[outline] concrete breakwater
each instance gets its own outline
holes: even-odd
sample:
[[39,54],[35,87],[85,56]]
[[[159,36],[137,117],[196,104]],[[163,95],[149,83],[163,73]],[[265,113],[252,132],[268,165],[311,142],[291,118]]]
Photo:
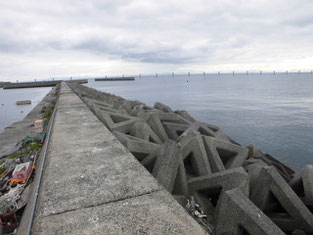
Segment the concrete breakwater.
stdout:
[[[3,84],[3,89],[9,89],[26,88],[43,87],[53,87],[61,83],[62,81],[63,80],[59,80],[57,81],[42,81],[34,82],[16,83],[11,83],[4,85]],[[88,80],[86,79],[83,79],[79,80],[71,80],[81,84],[88,83]]]
[[129,101],[117,96],[102,92],[76,84],[69,84],[99,119],[136,158],[183,207],[190,206],[190,197],[200,206],[208,217],[190,213],[200,222],[205,223],[212,234],[215,228],[217,234],[290,234],[297,232],[313,233],[313,165],[308,165],[300,172],[296,173],[270,155],[263,153],[252,145],[247,147],[241,146],[227,136],[216,126],[194,120],[186,111],[174,111],[164,104],[156,103],[152,108],[138,101]]
[[97,78],[95,79],[96,83],[98,81],[131,81],[135,80],[135,77],[121,77],[117,78]]
[[[98,119],[78,96],[70,89],[66,83],[61,83],[58,101],[55,110],[55,116],[45,158],[46,162],[43,173],[31,234],[144,234],[206,234],[199,224],[187,214],[184,210],[174,199]],[[30,227],[30,208],[33,204],[32,200],[27,207],[17,234],[29,234],[25,228]],[[34,182],[38,180],[37,173]]]
[[10,82],[0,82],[0,88],[4,87],[5,86],[10,84]]

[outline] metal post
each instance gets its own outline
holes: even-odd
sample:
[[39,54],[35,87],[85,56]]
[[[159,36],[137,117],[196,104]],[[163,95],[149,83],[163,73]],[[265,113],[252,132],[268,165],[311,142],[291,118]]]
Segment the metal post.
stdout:
[[218,76],[220,76],[220,71],[218,71]]
[[188,72],[188,76],[189,78],[191,74],[189,73],[191,72]]
[[139,74],[139,78],[141,79],[141,74]]
[[262,75],[262,71],[260,69],[260,75]]
[[206,75],[206,73],[204,71],[203,74],[204,78]]
[[174,79],[174,72],[172,72],[172,76]]
[[158,73],[156,73],[156,78],[158,78]]
[[234,70],[232,73],[233,77],[235,73],[235,72]]

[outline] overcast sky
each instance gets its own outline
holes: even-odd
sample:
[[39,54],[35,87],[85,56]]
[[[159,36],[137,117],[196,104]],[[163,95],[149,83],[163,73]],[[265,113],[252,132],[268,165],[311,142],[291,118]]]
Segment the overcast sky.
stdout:
[[166,72],[197,72],[261,70],[313,70],[313,0],[261,0],[257,1],[235,0],[174,0],[159,0],[155,1],[143,0],[126,1],[120,0],[90,0],[86,1],[68,0],[48,0],[42,1],[26,0],[12,0],[0,2],[0,80],[21,80],[68,76],[92,76]]

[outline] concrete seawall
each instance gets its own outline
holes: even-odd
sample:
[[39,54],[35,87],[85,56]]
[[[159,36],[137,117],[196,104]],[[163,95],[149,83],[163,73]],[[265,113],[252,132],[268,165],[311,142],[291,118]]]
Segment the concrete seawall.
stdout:
[[[66,83],[62,83],[52,132],[46,158],[46,163],[42,180],[35,218],[31,234],[206,234],[202,228],[174,199],[96,117],[79,97],[70,89]],[[25,234],[25,227],[28,219],[24,217],[18,234]]]

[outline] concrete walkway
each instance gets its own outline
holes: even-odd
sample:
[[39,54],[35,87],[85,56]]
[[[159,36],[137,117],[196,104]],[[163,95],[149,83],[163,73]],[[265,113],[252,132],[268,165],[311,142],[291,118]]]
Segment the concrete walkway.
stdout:
[[199,224],[190,216],[184,210],[156,181],[153,177],[111,133],[96,117],[72,90],[63,81],[61,88],[59,101],[47,155],[47,160],[41,187],[32,234],[206,234]]

